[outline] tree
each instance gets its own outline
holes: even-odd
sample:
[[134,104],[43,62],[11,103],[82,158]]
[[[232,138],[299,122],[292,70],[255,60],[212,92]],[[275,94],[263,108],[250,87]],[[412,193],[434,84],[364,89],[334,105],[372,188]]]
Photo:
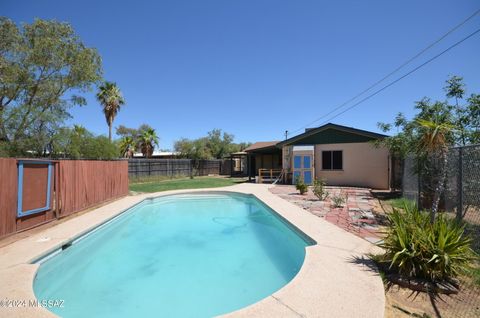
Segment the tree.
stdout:
[[[153,153],[154,145],[158,145],[158,137],[156,134],[154,129],[149,125],[144,123],[139,126],[139,128],[131,128],[121,125],[116,128],[116,134],[121,136],[121,140],[119,142],[119,146],[121,155],[129,158],[133,157],[135,150],[139,149],[146,157],[147,151],[151,152],[149,156]],[[155,137],[152,139],[150,138]]]
[[[462,145],[480,143],[480,95],[476,94],[472,94],[465,101],[466,89],[462,78],[457,76],[452,76],[447,80],[444,88],[446,95],[446,101],[433,101],[426,97],[415,103],[415,109],[419,111],[412,120],[408,120],[402,113],[398,114],[393,124],[379,123],[379,127],[386,132],[390,131],[395,128],[398,134],[379,142],[388,146],[396,154],[401,156],[415,152],[417,146],[420,138],[417,122],[418,119],[430,121],[437,123],[449,123],[453,125],[454,129],[446,135],[447,141],[453,145]],[[449,102],[453,97],[454,103]]]
[[441,195],[443,192],[447,174],[448,158],[448,154],[450,143],[448,140],[448,135],[453,131],[454,127],[452,124],[439,122],[439,123],[420,119],[416,119],[421,129],[420,137],[418,145],[418,151],[420,155],[431,155],[438,156],[440,160],[440,176],[435,187],[434,195],[432,205],[430,216],[431,223],[433,224],[437,213]]
[[[449,148],[453,146],[480,142],[479,130],[480,126],[480,100],[479,95],[473,94],[464,102],[466,90],[461,77],[453,76],[447,80],[444,88],[446,95],[446,101],[433,101],[428,98],[424,98],[415,104],[415,109],[419,112],[410,120],[399,112],[393,124],[379,123],[379,127],[386,132],[394,128],[398,131],[392,136],[379,141],[378,144],[388,147],[393,154],[399,157],[413,156],[415,160],[415,169],[421,180],[423,199],[431,201],[431,219],[434,220],[437,213],[441,195],[443,194],[446,180]],[[454,103],[449,102],[454,98]]]
[[52,21],[37,19],[31,24],[24,24],[20,29],[9,18],[0,17],[0,146],[4,152],[11,156],[32,154],[39,155],[46,153],[49,146],[65,120],[70,117],[69,109],[75,105],[85,105],[87,101],[83,97],[73,94],[65,94],[69,92],[85,92],[91,90],[93,84],[100,80],[102,75],[101,60],[97,51],[84,45],[69,24]]
[[469,139],[470,143],[480,143],[480,94],[473,94],[467,100],[468,104],[466,112],[467,112],[467,117],[470,118],[470,127],[471,129],[469,135]]
[[133,138],[129,136],[124,136],[120,141],[119,146],[121,155],[126,158],[132,158],[135,151],[136,142]]
[[125,102],[121,92],[116,83],[105,81],[99,88],[99,90],[96,96],[103,108],[103,112],[105,116],[106,121],[109,128],[109,140],[112,141],[112,126],[113,122],[121,107]]
[[243,151],[247,148],[253,143],[250,142],[239,142],[241,143],[233,144],[233,152],[239,152]]
[[123,138],[126,137],[130,137],[135,138],[138,134],[138,129],[132,128],[127,127],[123,125],[119,125],[121,126],[116,127],[116,134]]
[[180,153],[181,157],[193,159],[220,159],[234,152],[241,151],[250,145],[250,143],[243,143],[237,144],[233,143],[234,135],[224,132],[220,129],[213,129],[212,131],[208,132],[206,137],[202,137],[194,140],[183,138],[175,142],[174,147],[175,151]]
[[214,129],[208,133],[207,140],[207,146],[213,158],[220,159],[226,155],[231,153],[232,147],[232,143],[234,139],[234,136],[225,132],[224,131],[222,135],[222,129]]
[[139,126],[139,128],[132,128],[121,125],[116,128],[116,134],[122,137],[131,137],[135,139],[139,137],[143,132],[149,129],[154,129],[149,125],[144,123]]
[[53,138],[50,156],[55,158],[56,157],[76,159],[109,159],[118,158],[118,152],[117,147],[104,136],[96,136],[81,125],[74,125],[73,129],[64,127],[60,128],[58,132]]
[[175,142],[174,148],[176,152],[180,153],[180,157],[197,160],[206,159],[211,159],[212,157],[211,153],[207,146],[207,138],[203,137],[204,138],[199,138],[194,140],[186,139],[188,138],[183,138]]
[[140,136],[139,137],[139,147],[141,151],[146,158],[150,158],[152,156],[154,149],[155,145],[159,145],[159,139],[154,129],[153,128],[149,128],[147,129],[142,131]]

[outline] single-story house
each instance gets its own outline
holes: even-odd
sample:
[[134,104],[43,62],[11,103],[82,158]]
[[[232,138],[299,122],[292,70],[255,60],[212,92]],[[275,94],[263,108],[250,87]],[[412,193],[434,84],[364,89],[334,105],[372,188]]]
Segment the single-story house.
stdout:
[[262,170],[275,171],[278,176],[282,168],[282,152],[281,148],[278,148],[277,145],[280,141],[267,141],[265,142],[256,142],[251,145],[244,150],[245,153],[247,153],[247,174],[250,180],[253,177],[258,177]]
[[392,159],[388,150],[384,147],[376,147],[373,142],[386,137],[386,135],[344,126],[329,123],[317,128],[306,129],[304,133],[282,141],[262,142],[255,143],[246,149],[248,173],[249,177],[259,176],[259,171],[268,174],[268,170],[283,171],[276,174],[271,172],[272,175],[280,176],[284,183],[294,183],[297,177],[302,177],[307,184],[311,184],[315,178],[325,178],[328,185],[351,186],[367,187],[378,189],[390,189]]
[[[151,158],[162,159],[173,159],[177,158],[180,154],[179,152],[161,151],[157,151],[155,149],[151,157]],[[133,158],[145,158],[145,157],[141,152],[137,152],[133,154]]]

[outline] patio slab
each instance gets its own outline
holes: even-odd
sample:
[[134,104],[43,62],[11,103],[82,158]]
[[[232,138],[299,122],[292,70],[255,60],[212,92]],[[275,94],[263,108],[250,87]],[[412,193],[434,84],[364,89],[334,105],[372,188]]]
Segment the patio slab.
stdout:
[[[0,299],[15,300],[35,300],[33,289],[33,281],[38,266],[31,261],[56,249],[117,215],[146,198],[181,193],[217,191],[238,192],[254,195],[306,234],[316,241],[316,245],[307,247],[304,263],[296,277],[280,290],[260,301],[240,310],[224,315],[226,317],[383,317],[385,300],[383,284],[375,268],[366,258],[367,253],[377,252],[378,248],[366,241],[285,200],[270,192],[271,185],[241,184],[223,188],[192,190],[181,190],[129,196],[76,217],[0,248]],[[0,308],[0,317],[55,317],[46,308],[32,306],[19,308]]]
[[[329,196],[324,201],[320,201],[313,193],[311,189],[304,195],[300,195],[293,185],[276,185],[270,188],[270,191],[281,198],[293,203],[315,215],[324,219],[353,234],[370,241],[373,236],[377,241],[381,239],[381,228],[377,223],[373,212],[375,206],[373,197],[368,189],[362,188],[326,186],[325,190],[329,192]],[[333,205],[331,198],[335,196],[341,196],[347,198],[343,207],[338,208]]]

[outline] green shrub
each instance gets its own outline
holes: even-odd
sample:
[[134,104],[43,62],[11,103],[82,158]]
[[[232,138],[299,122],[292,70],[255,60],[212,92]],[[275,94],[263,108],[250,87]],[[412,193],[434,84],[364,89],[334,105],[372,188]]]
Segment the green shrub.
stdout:
[[296,188],[300,193],[302,195],[308,191],[308,187],[304,182],[304,181],[302,177],[297,177],[295,182]]
[[374,259],[388,265],[390,270],[409,278],[418,278],[436,282],[450,279],[469,272],[473,263],[477,256],[471,248],[471,238],[464,233],[464,226],[440,214],[432,225],[428,213],[417,210],[417,206],[405,204],[403,210],[395,209],[388,216],[390,224],[386,232],[386,236],[380,245],[386,252]]
[[315,179],[314,181],[313,188],[313,192],[314,194],[319,200],[324,201],[329,195],[328,191],[325,190],[326,182],[326,180],[324,179]]
[[334,207],[338,208],[339,207],[343,207],[347,200],[346,196],[345,196],[341,194],[340,195],[336,195],[331,198],[333,199],[331,199],[334,205]]

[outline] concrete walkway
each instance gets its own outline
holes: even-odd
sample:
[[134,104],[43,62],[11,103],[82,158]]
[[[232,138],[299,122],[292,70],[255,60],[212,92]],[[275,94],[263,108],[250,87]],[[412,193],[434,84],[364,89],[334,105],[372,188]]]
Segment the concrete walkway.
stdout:
[[[362,188],[342,187],[335,187],[331,186],[325,187],[329,195],[324,201],[320,201],[313,193],[311,187],[306,194],[302,195],[296,190],[294,185],[277,185],[270,188],[271,192],[277,195],[281,198],[293,203],[319,217],[323,218],[329,222],[351,233],[374,243],[378,242],[381,238],[381,229],[375,218],[373,212],[375,205],[375,201],[369,189]],[[335,196],[340,196],[346,198],[346,203],[341,207],[335,207],[331,199]]]
[[[34,300],[33,283],[38,264],[31,264],[32,260],[49,253],[124,211],[130,207],[146,198],[180,193],[218,191],[228,191],[253,194],[302,231],[316,241],[316,245],[307,247],[304,263],[296,277],[280,290],[250,306],[226,315],[224,317],[359,317],[378,318],[383,317],[385,300],[383,284],[375,268],[366,257],[367,253],[376,252],[375,246],[302,209],[270,192],[268,185],[242,184],[229,187],[212,189],[171,191],[154,194],[144,194],[126,197],[71,219],[0,248],[0,300],[20,302],[20,307],[0,307],[0,317],[55,317],[48,309],[28,305],[30,301]],[[26,305],[21,306],[23,300]]]

